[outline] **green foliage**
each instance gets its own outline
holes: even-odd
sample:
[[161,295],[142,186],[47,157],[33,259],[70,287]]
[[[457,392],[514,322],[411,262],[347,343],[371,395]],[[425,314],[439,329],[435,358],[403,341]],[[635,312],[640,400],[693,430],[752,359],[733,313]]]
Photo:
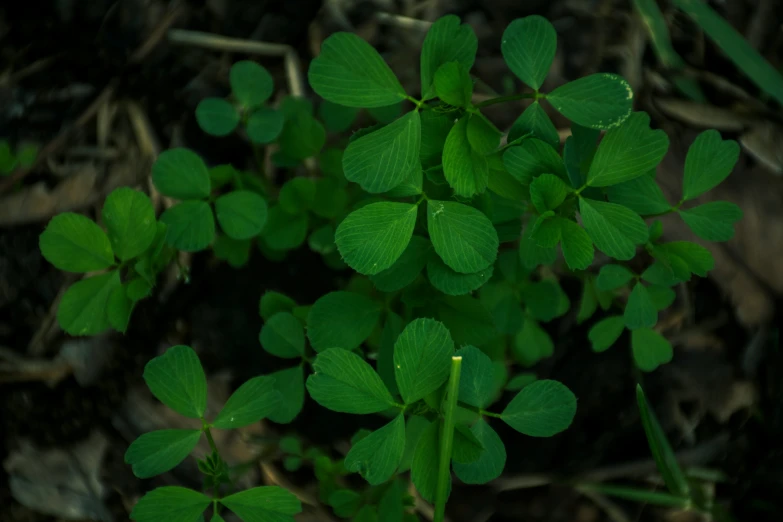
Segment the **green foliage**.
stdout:
[[501,50],[505,61],[511,71],[526,85],[538,91],[545,79],[554,60],[557,43],[557,36],[553,26],[544,18],[540,16],[529,16],[525,18],[513,20],[506,29],[502,38]]

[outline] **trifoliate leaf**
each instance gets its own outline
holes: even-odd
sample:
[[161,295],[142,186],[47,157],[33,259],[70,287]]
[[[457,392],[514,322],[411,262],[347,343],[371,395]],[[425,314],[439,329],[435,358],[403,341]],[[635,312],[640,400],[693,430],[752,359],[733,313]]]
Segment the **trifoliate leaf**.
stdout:
[[541,16],[534,15],[512,21],[505,30],[502,38],[501,51],[504,59],[510,70],[526,85],[536,90],[540,88],[544,81],[554,60],[557,44],[557,34],[551,23]]
[[287,181],[281,188],[278,197],[278,202],[281,208],[290,214],[299,214],[305,212],[310,209],[315,199],[316,189],[316,185],[312,179],[303,177],[297,177]]
[[273,79],[267,70],[262,66],[254,62],[247,60],[241,60],[232,65],[229,76],[230,83],[234,97],[246,108],[253,108],[260,105],[270,98],[274,90]]
[[274,372],[268,376],[274,379],[274,387],[278,392],[281,398],[275,410],[267,415],[268,419],[276,423],[282,424],[286,424],[294,420],[303,408],[305,396],[305,391],[304,368],[301,366],[296,366],[291,368]]
[[135,504],[130,515],[130,519],[139,522],[159,522],[163,520],[171,522],[195,522],[203,512],[212,502],[211,498],[197,491],[179,486],[163,486],[148,492]]
[[135,303],[140,300],[147,297],[151,294],[152,286],[144,279],[139,277],[129,281],[126,285],[126,293],[129,299]]
[[111,327],[121,333],[125,333],[135,304],[127,295],[126,290],[124,286],[117,286],[112,291],[107,302],[107,308],[106,313]]
[[560,138],[557,130],[549,117],[538,101],[533,101],[516,120],[509,131],[508,136],[508,141],[511,142],[527,134],[531,134],[535,138],[543,141],[552,147],[556,149],[560,146]]
[[174,148],[162,152],[152,167],[152,179],[156,187],[163,195],[182,200],[197,199],[203,199],[209,197],[211,191],[209,170],[202,159],[189,149],[181,148]]
[[530,186],[531,201],[539,213],[543,213],[549,210],[556,210],[563,202],[568,193],[568,188],[564,182],[558,177],[552,174],[543,174],[533,180]]
[[487,268],[496,260],[499,243],[497,233],[488,218],[478,210],[458,202],[438,201],[430,200],[427,204],[427,217],[428,229],[435,251],[450,268],[461,273],[474,273]]
[[350,128],[357,116],[359,109],[355,107],[348,107],[333,103],[325,99],[319,106],[318,110],[319,116],[328,131],[333,132],[344,132]]
[[651,372],[661,365],[670,362],[673,357],[673,351],[671,343],[659,333],[649,328],[643,328],[632,331],[631,342],[634,360],[639,369],[646,372]]
[[399,464],[405,448],[405,425],[404,416],[401,412],[390,422],[353,445],[346,457],[344,463],[345,467],[348,471],[360,473],[364,479],[372,485],[378,485],[386,481],[393,475]]
[[475,273],[469,274],[465,274],[457,272],[448,267],[438,256],[432,256],[427,263],[427,275],[429,280],[433,287],[448,295],[462,295],[467,294],[477,289],[487,282],[491,277],[493,273],[493,266],[491,265],[487,268]]
[[160,217],[161,222],[167,225],[166,236],[166,242],[171,246],[179,250],[187,252],[194,252],[206,249],[212,242],[215,236],[215,223],[212,210],[206,201],[184,201],[166,210]]
[[652,328],[657,323],[658,315],[657,310],[651,299],[646,287],[641,283],[637,283],[632,290],[627,302],[624,314],[625,324],[628,329],[633,330],[641,328]]
[[546,99],[564,116],[576,124],[593,129],[611,129],[621,123],[631,115],[633,103],[633,92],[628,82],[618,75],[603,73],[598,73],[577,79],[559,87],[546,95]]
[[454,189],[456,195],[464,197],[471,197],[484,191],[487,186],[489,175],[489,168],[486,158],[474,150],[468,142],[467,129],[470,116],[464,116],[450,130],[443,149],[443,173],[450,186]]
[[644,244],[648,238],[648,229],[644,222],[639,215],[621,205],[583,198],[579,199],[579,211],[586,230],[594,242],[597,248],[609,256],[619,260],[629,260],[634,257],[636,250],[636,245]]
[[40,237],[39,246],[44,258],[57,268],[65,271],[78,273],[95,271],[107,268],[114,264],[114,256],[110,242],[106,234],[95,222],[80,214],[65,212],[53,217]]
[[576,412],[576,397],[567,387],[558,381],[550,380],[538,380],[524,387],[512,400],[501,414],[502,420],[519,432],[534,437],[550,437],[566,429],[571,423]]
[[588,337],[591,343],[593,352],[602,352],[606,350],[614,344],[620,336],[625,328],[625,319],[621,316],[610,316],[600,321],[593,326],[588,333]]
[[231,395],[222,409],[211,424],[219,429],[231,429],[244,427],[257,422],[277,410],[281,399],[279,392],[275,388],[275,378],[271,376],[259,376],[250,379],[244,383]]
[[412,283],[421,272],[427,263],[431,250],[431,243],[426,239],[420,236],[414,235],[408,245],[398,259],[388,268],[376,274],[369,276],[375,287],[384,292],[394,292],[403,288]]
[[730,174],[738,159],[740,150],[739,145],[733,140],[721,140],[721,134],[717,131],[712,129],[703,132],[695,139],[688,150],[684,167],[683,190],[683,200],[690,200],[710,190],[718,185]]
[[650,118],[645,112],[636,112],[631,115],[620,125],[611,129],[602,140],[594,157],[587,178],[587,184],[592,187],[605,187],[631,180],[649,173],[661,162],[668,148],[669,140],[664,130],[651,130],[650,125]]
[[269,208],[267,215],[267,219],[261,234],[267,246],[273,250],[283,251],[296,249],[305,242],[307,236],[308,222],[308,215],[305,213],[294,215],[285,212],[280,205]]
[[263,228],[267,217],[267,205],[264,199],[254,192],[246,190],[237,190],[220,196],[215,202],[215,209],[218,222],[225,233],[233,239],[238,240],[249,239],[259,234]]
[[394,406],[394,401],[380,378],[370,365],[359,356],[342,348],[331,348],[318,354],[313,365],[314,373],[307,379],[306,386],[311,397],[322,406],[331,410],[344,413],[365,414],[380,412]]
[[725,201],[713,201],[688,210],[680,210],[679,214],[694,234],[703,239],[714,242],[724,242],[730,240],[734,235],[734,224],[742,219],[743,213],[739,206]]
[[665,213],[671,209],[671,205],[667,201],[662,191],[652,175],[642,175],[632,180],[607,187],[606,192],[609,199],[612,203],[620,204],[643,216]]
[[335,242],[345,262],[358,272],[367,275],[377,274],[392,266],[405,250],[413,233],[417,215],[417,205],[406,203],[379,202],[367,205],[347,216],[338,226],[335,236]]
[[411,404],[439,388],[448,378],[451,367],[451,357],[454,352],[454,345],[449,332],[443,324],[431,319],[422,318],[415,320],[408,324],[398,338],[394,346],[394,372],[398,388],[402,397],[406,404]]
[[485,420],[480,419],[469,429],[483,446],[484,450],[478,460],[467,464],[453,462],[454,473],[461,481],[467,484],[485,484],[495,479],[501,475],[505,466],[506,458],[506,452],[505,447],[501,439]]
[[266,321],[274,315],[280,312],[290,312],[296,306],[296,302],[291,298],[279,292],[273,291],[268,291],[261,296],[259,303],[259,314],[264,321]]
[[437,70],[444,64],[451,62],[458,62],[468,71],[472,68],[476,55],[478,44],[477,38],[471,27],[467,24],[460,24],[460,17],[453,15],[447,15],[440,18],[432,25],[428,31],[423,44],[421,54],[421,94],[426,99],[434,97],[434,92],[428,96]]
[[302,511],[301,503],[295,495],[282,487],[274,486],[260,486],[235,493],[222,498],[218,501],[245,522],[294,522],[294,515]]
[[560,229],[561,248],[568,267],[572,270],[585,270],[592,264],[594,257],[594,253],[593,242],[585,229],[575,222],[569,219],[557,217],[556,219]]
[[634,278],[634,273],[625,266],[614,264],[610,264],[602,266],[596,279],[596,285],[598,289],[605,291],[610,291],[624,286]]
[[291,314],[287,312],[279,312],[269,318],[265,323],[260,332],[259,340],[264,350],[275,356],[283,358],[296,358],[304,355],[305,345],[305,337],[302,323]]
[[207,389],[206,376],[196,353],[189,346],[179,345],[170,348],[163,354],[149,361],[145,366],[143,377],[152,394],[168,407],[180,414],[190,418],[198,418],[202,417],[206,408],[206,393]]
[[532,366],[544,358],[551,357],[554,352],[554,344],[548,333],[543,330],[533,319],[529,318],[524,321],[522,328],[516,335],[514,339],[513,350],[515,357],[523,366],[528,367]]
[[465,346],[456,352],[454,356],[461,356],[463,362],[459,385],[459,400],[465,403],[478,408],[484,408],[490,404],[494,394],[494,374],[492,362],[486,354],[474,346]]
[[57,312],[58,323],[65,332],[75,336],[96,335],[108,329],[110,324],[107,312],[108,302],[111,295],[115,288],[121,288],[119,272],[115,270],[110,272],[78,281],[69,287],[61,299]]
[[204,132],[212,136],[221,137],[231,134],[236,128],[240,120],[240,115],[232,104],[221,98],[210,97],[204,99],[197,105],[195,113],[196,119],[199,126]]
[[469,116],[466,130],[468,142],[473,150],[477,153],[485,156],[490,154],[497,150],[501,140],[502,134],[487,118],[480,113],[474,113]]
[[353,350],[359,346],[369,337],[376,325],[380,316],[381,308],[379,304],[362,295],[348,292],[331,292],[318,299],[309,311],[307,335],[314,350],[320,352],[329,348],[342,348],[346,350]]
[[566,173],[563,161],[557,151],[545,142],[534,138],[530,138],[523,141],[520,145],[510,147],[503,153],[503,162],[506,169],[515,179],[524,185],[530,184],[536,176],[546,173],[555,174],[565,179]]
[[[252,112],[247,120],[246,127],[247,134],[250,141],[255,144],[265,144],[270,143],[279,137],[283,130],[285,123],[285,115],[280,111],[266,107],[260,107]],[[316,141],[320,134],[317,125],[313,124],[310,127]]]
[[[427,501],[434,502],[437,487],[438,477],[438,465],[440,453],[440,422],[435,421],[429,424],[420,436],[414,452],[411,468],[411,479],[420,495]],[[451,486],[451,478],[449,473],[449,489]]]
[[184,460],[196,446],[201,436],[201,430],[193,429],[172,429],[155,431],[143,434],[132,443],[125,454],[125,463],[132,466],[133,473],[136,477],[144,479],[153,477],[171,470]]
[[372,46],[356,34],[343,32],[339,32],[331,35],[322,43],[320,55],[311,62],[308,73],[309,84],[318,95],[331,102],[350,107],[378,107],[390,105],[405,98],[406,93],[399,81],[384,60]]
[[456,107],[467,107],[471,105],[472,94],[473,90],[473,82],[466,68],[458,62],[455,61],[442,64],[437,70],[434,77],[434,88],[437,95],[442,101]]
[[113,251],[120,260],[124,261],[140,255],[152,244],[157,232],[157,226],[154,209],[148,197],[141,192],[127,188],[119,188],[110,193],[105,202],[102,212],[102,219],[106,226]]
[[444,296],[438,300],[437,309],[437,316],[447,327],[457,345],[469,345],[480,346],[497,335],[496,329],[492,315],[480,301],[470,296]]
[[421,123],[418,111],[411,111],[390,124],[352,141],[345,150],[343,158],[343,168],[346,179],[357,183],[366,191],[372,193],[380,193],[389,191],[404,181],[412,170],[419,168],[419,155],[421,140]]

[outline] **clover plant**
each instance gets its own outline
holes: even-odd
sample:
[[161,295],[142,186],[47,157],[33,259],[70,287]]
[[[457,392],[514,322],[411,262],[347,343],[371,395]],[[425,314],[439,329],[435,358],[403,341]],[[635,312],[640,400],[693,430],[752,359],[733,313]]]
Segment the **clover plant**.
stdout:
[[[204,376],[196,357],[186,347],[176,347],[149,363],[144,375],[155,396],[174,410],[202,421],[202,430],[157,432],[143,436],[130,447],[127,460],[141,478],[164,472],[186,458],[204,432],[214,452],[199,464],[213,497],[179,488],[154,490],[142,499],[131,517],[135,520],[194,520],[212,502],[216,521],[222,505],[246,521],[289,520],[299,505],[282,490],[259,488],[232,494],[231,473],[211,443],[209,428],[232,428],[264,418],[283,426],[298,416],[308,396],[322,407],[341,413],[382,416],[387,423],[375,431],[356,433],[349,452],[341,459],[290,436],[280,441],[283,464],[289,471],[311,466],[319,483],[319,498],[340,517],[356,520],[414,520],[406,476],[421,496],[435,505],[435,522],[442,520],[453,474],[466,484],[483,484],[501,476],[506,461],[505,446],[492,425],[503,422],[528,437],[550,437],[567,428],[576,414],[576,397],[562,384],[523,370],[552,355],[556,346],[545,323],[570,313],[571,301],[559,281],[574,278],[583,286],[575,317],[584,323],[603,310],[586,338],[595,352],[608,349],[629,329],[632,359],[641,371],[651,371],[672,359],[672,345],[655,329],[659,313],[675,301],[673,286],[708,274],[715,262],[707,249],[693,242],[664,240],[660,216],[676,212],[696,236],[708,241],[728,241],[742,212],[729,202],[692,203],[727,178],[739,156],[739,146],[711,129],[700,134],[687,153],[680,201],[669,202],[655,180],[656,168],[669,148],[665,132],[651,128],[648,114],[633,111],[633,92],[627,81],[614,74],[593,74],[545,92],[543,88],[557,48],[556,31],[546,19],[535,15],[513,21],[502,35],[501,50],[507,66],[528,90],[475,103],[473,69],[478,41],[471,28],[451,14],[432,24],[421,49],[421,86],[408,93],[380,55],[357,35],[340,32],[327,38],[309,68],[308,80],[321,102],[286,96],[273,108],[267,104],[274,90],[271,75],[258,64],[241,60],[230,69],[231,97],[202,100],[195,113],[202,130],[219,138],[238,131],[253,148],[258,172],[227,165],[208,166],[195,152],[182,148],[163,151],[151,171],[156,190],[177,202],[157,219],[147,198],[139,192],[120,188],[108,197],[102,215],[108,234],[88,218],[73,213],[55,216],[41,237],[41,251],[57,268],[74,272],[103,272],[76,283],[63,296],[58,317],[66,332],[76,335],[93,335],[111,326],[124,332],[134,302],[151,293],[156,277],[176,251],[211,251],[234,266],[244,265],[254,251],[278,262],[306,243],[331,268],[356,272],[346,285],[307,304],[275,291],[260,297],[260,346],[273,356],[292,361],[289,367],[243,384],[212,423],[204,420]],[[481,112],[488,106],[522,99],[531,101],[505,135]],[[326,147],[326,134],[350,129],[364,109],[376,123]],[[564,143],[545,109],[547,103],[572,123]],[[265,171],[265,146],[285,179],[279,187]],[[365,479],[365,488],[349,488],[343,477],[355,472]],[[597,262],[596,249],[609,260]]]

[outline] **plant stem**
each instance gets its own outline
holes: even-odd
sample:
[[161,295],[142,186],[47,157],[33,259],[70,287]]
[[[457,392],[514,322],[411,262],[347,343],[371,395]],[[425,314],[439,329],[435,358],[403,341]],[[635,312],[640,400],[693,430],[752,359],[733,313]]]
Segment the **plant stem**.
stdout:
[[532,99],[536,98],[536,93],[523,93],[521,94],[511,95],[507,96],[503,96],[486,100],[475,105],[476,108],[480,108],[496,104],[523,99]]
[[216,445],[210,431],[209,427],[205,425],[202,429],[206,436],[208,442],[212,451],[216,454],[219,455]]
[[445,507],[448,495],[450,479],[450,468],[454,431],[454,418],[456,409],[462,360],[462,356],[453,356],[446,398],[443,429],[441,436],[440,455],[435,503],[435,511],[433,522],[443,522],[445,515]]

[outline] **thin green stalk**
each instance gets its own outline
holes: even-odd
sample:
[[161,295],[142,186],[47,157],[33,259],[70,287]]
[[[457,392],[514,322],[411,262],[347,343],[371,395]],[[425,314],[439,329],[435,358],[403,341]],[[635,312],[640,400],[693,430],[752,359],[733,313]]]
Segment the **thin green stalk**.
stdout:
[[453,356],[446,398],[443,429],[441,436],[440,454],[437,486],[435,500],[435,511],[433,522],[443,522],[445,515],[445,507],[448,495],[450,479],[450,466],[454,434],[454,420],[459,389],[459,382],[461,370],[462,356]]
[[486,100],[475,105],[476,108],[480,108],[496,104],[503,103],[510,101],[514,101],[524,99],[536,99],[536,93],[521,93],[523,94],[518,94],[493,98]]

